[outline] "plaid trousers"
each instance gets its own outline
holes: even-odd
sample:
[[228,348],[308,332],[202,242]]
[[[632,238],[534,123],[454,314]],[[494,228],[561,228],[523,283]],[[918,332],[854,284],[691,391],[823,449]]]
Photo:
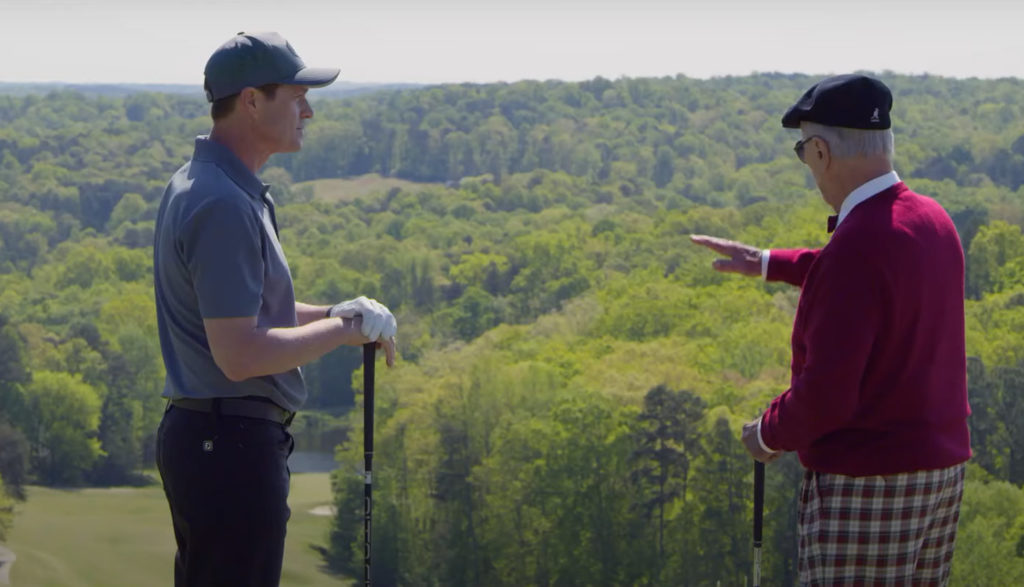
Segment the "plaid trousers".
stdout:
[[949,580],[964,480],[965,464],[943,469],[882,476],[856,477],[805,471],[799,504],[799,581],[802,586],[946,585]]

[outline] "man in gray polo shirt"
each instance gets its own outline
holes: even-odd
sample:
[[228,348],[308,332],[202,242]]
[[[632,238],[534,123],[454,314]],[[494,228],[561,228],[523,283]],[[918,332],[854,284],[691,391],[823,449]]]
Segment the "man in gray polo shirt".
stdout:
[[154,280],[161,347],[167,374],[164,395],[170,400],[158,433],[157,461],[170,507],[178,550],[174,561],[176,586],[278,585],[280,579],[288,506],[289,474],[286,462],[294,443],[286,428],[307,397],[299,367],[342,345],[361,345],[375,340],[384,349],[388,366],[394,364],[396,323],[389,309],[365,296],[329,307],[295,302],[290,272],[279,240],[273,200],[256,173],[272,154],[300,150],[304,124],[314,114],[305,96],[309,88],[332,84],[339,70],[307,68],[291,46],[276,33],[238,34],[214,52],[205,69],[205,87],[214,123],[210,136],[197,137],[193,158],[173,175],[161,201],[154,244]]

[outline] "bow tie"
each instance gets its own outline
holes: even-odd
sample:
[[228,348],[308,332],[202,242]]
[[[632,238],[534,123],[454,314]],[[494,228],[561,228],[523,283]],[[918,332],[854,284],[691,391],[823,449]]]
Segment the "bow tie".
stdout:
[[827,232],[832,233],[836,228],[838,220],[838,215],[833,215],[828,217],[827,222]]

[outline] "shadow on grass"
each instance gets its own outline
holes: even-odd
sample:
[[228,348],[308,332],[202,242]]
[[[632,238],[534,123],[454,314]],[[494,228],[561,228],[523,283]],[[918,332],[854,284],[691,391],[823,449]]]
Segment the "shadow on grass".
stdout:
[[317,567],[320,572],[337,579],[354,579],[354,577],[331,565],[333,560],[327,547],[317,544],[308,544],[310,549],[317,553],[321,559],[321,563]]

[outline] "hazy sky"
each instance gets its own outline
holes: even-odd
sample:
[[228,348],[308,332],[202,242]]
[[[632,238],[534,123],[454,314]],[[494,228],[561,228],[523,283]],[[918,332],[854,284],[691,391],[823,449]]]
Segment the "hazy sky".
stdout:
[[968,77],[1024,77],[1024,0],[865,0],[861,1],[755,0],[185,0],[0,0],[0,81],[128,82],[201,84],[205,61],[215,48],[238,31],[276,30],[289,39],[308,65],[341,67],[341,79],[359,82],[480,82],[527,79],[585,79],[600,75],[610,78],[675,75],[701,77],[771,71],[823,74],[862,70]]

